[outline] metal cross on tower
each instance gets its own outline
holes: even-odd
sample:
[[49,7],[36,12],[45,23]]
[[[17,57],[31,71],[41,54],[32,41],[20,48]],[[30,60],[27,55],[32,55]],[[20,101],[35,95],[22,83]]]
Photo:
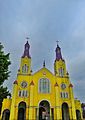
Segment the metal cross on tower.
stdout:
[[28,42],[28,38],[29,39],[31,38],[27,37],[26,38]]
[[55,41],[57,42],[57,46],[59,42],[59,41],[60,40]]

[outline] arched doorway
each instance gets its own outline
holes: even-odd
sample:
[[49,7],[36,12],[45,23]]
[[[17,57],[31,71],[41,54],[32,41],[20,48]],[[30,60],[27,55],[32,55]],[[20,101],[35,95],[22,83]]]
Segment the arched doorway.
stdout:
[[5,111],[4,109],[2,116],[2,120],[9,120],[10,112],[7,108]]
[[63,103],[62,106],[62,120],[70,120],[69,114],[69,110],[68,105],[67,103]]
[[24,102],[20,102],[18,108],[18,120],[26,120],[26,103]]
[[81,120],[81,114],[79,110],[76,110],[76,118],[77,120]]
[[40,102],[39,107],[39,120],[50,120],[50,105],[48,101],[44,100]]

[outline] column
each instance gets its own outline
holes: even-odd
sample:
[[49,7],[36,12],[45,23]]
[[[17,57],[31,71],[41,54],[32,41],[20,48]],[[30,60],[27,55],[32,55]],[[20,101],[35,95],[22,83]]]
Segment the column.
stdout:
[[54,120],[56,120],[56,108],[54,108]]
[[26,120],[30,119],[29,118],[29,107],[27,105],[26,110]]
[[50,108],[50,120],[52,120],[52,116],[51,107]]
[[37,120],[39,120],[39,106],[37,109],[37,115],[36,116]]
[[51,120],[55,120],[56,119],[55,114],[55,108],[53,106],[51,109]]
[[76,120],[76,114],[75,105],[73,92],[73,85],[71,83],[69,87],[70,87],[70,94],[71,100],[72,112],[72,120]]
[[72,107],[69,107],[69,110],[70,120],[72,120]]
[[61,109],[60,106],[60,96],[59,87],[57,83],[55,85],[55,91],[56,103],[56,120],[60,120],[61,119],[60,114],[61,111],[59,110]]
[[15,106],[15,119],[13,120],[17,120],[18,116],[18,106]]
[[33,102],[34,98],[33,100],[34,96],[34,85],[33,80],[30,84],[30,99],[29,112],[29,120],[33,120],[34,116],[33,115],[34,111],[33,110]]
[[[15,113],[16,105],[15,107],[16,103],[17,90],[17,82],[15,81],[14,83],[12,96],[12,101],[10,114],[10,120],[15,120]],[[18,113],[17,112],[17,114],[18,114]]]
[[4,113],[3,118],[3,120],[7,119],[6,118],[6,113]]

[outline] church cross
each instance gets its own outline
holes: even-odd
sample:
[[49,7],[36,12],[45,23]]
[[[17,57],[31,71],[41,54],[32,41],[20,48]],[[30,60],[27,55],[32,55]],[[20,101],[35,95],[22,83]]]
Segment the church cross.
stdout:
[[29,39],[31,38],[27,37],[26,38],[28,42],[28,38]]
[[55,41],[57,42],[57,46],[59,42],[59,41],[60,40]]

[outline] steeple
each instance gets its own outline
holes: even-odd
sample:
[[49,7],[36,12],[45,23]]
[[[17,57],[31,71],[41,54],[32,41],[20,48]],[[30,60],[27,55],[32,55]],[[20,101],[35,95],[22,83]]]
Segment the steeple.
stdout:
[[56,53],[56,60],[59,61],[61,59],[62,60],[61,48],[59,46],[57,42],[57,47],[55,51]]
[[26,57],[31,58],[29,54],[30,45],[29,45],[28,41],[27,41],[24,47],[24,53],[22,57],[22,58]]
[[65,73],[67,73],[66,69],[66,65],[64,59],[62,58],[61,49],[58,44],[58,40],[57,42],[57,46],[55,51],[56,53],[56,58],[54,64],[54,71],[56,76],[62,77],[69,76]]
[[[31,72],[31,58],[29,52],[30,46],[28,42],[28,40],[24,46],[24,53],[22,57],[21,56],[21,61],[20,68],[18,72],[20,74],[29,74],[30,76]],[[28,38],[27,37],[27,39],[28,39]]]

